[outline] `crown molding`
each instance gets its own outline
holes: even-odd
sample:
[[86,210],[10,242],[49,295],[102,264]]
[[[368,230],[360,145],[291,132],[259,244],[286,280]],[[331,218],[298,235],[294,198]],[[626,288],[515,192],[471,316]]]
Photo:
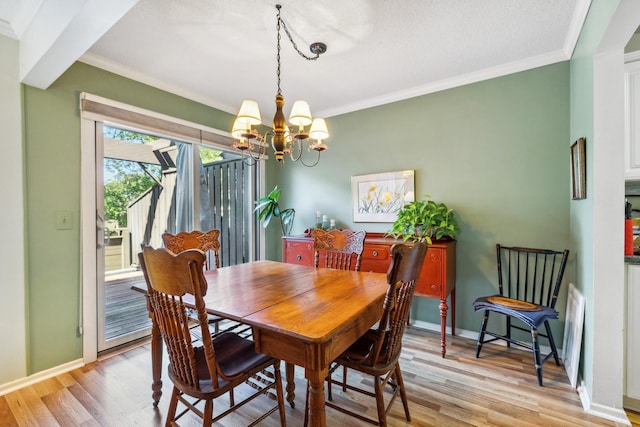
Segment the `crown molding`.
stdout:
[[557,50],[557,51],[494,67],[487,68],[477,72],[456,76],[406,90],[391,93],[381,96],[372,98],[332,109],[326,109],[316,114],[321,117],[330,117],[362,110],[429,94],[482,81],[540,67],[564,61],[569,59],[564,50]]
[[113,73],[176,95],[234,115],[237,113],[237,107],[228,105],[214,99],[204,96],[200,93],[188,90],[177,85],[173,85],[144,73],[139,72],[125,66],[107,60],[101,56],[90,53],[86,53],[77,60],[84,63]]
[[14,31],[11,25],[8,21],[1,19],[0,20],[0,35],[3,35],[13,39],[18,40],[18,38]]
[[[476,72],[453,77],[424,85],[367,99],[362,101],[316,112],[319,117],[330,117],[379,106],[441,91],[519,72],[568,60],[569,58],[564,48],[550,53],[482,70]],[[120,64],[114,63],[92,53],[85,53],[79,61],[165,91],[186,98],[231,114],[236,114],[237,106],[230,106],[214,99],[204,96],[200,93],[188,90],[177,85],[173,85],[143,73],[138,72]]]
[[566,36],[564,48],[563,50],[568,58],[572,56],[576,46],[585,21],[591,4],[591,0],[578,0],[574,9],[574,13]]

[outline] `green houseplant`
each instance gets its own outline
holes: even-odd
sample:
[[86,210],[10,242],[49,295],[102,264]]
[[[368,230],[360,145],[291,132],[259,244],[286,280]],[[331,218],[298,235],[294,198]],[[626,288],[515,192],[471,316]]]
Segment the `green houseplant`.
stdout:
[[417,241],[426,240],[430,245],[433,239],[437,240],[445,238],[449,238],[454,239],[461,232],[453,209],[448,208],[445,203],[438,203],[428,199],[431,197],[427,195],[425,199],[412,202],[406,205],[398,211],[398,216],[391,229],[387,234],[397,238],[401,238],[405,241],[410,240]]
[[266,228],[273,217],[279,217],[280,219],[282,230],[284,235],[289,235],[292,228],[295,215],[295,210],[291,208],[281,210],[279,204],[279,200],[282,190],[275,186],[273,190],[266,196],[255,201],[255,211],[259,211],[258,219],[263,221],[263,227]]

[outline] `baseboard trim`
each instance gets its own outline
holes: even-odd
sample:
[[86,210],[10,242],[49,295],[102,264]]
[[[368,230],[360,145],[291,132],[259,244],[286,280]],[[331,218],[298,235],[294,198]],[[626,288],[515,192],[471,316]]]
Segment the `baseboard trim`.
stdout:
[[636,412],[640,412],[640,400],[626,396],[623,396],[623,407],[632,410]]
[[22,378],[0,385],[0,396],[4,395],[43,380],[51,378],[81,367],[85,365],[82,359],[79,359],[42,371],[26,377]]
[[[410,325],[416,329],[429,331],[440,332],[441,328],[440,324],[433,323],[419,320],[412,320]],[[477,341],[478,337],[478,332],[456,328],[456,336],[472,340],[473,341]],[[547,346],[541,345],[540,348],[541,353],[546,354],[550,353],[551,349]],[[493,345],[506,346],[506,341],[502,340],[498,340],[489,344]],[[561,360],[564,358],[564,353],[562,348],[558,348],[558,354]],[[451,336],[451,327],[447,325],[446,333]]]
[[625,413],[624,409],[620,409],[593,403],[590,398],[585,383],[580,377],[579,379],[578,393],[585,412],[591,415],[626,425],[631,426],[631,424]]

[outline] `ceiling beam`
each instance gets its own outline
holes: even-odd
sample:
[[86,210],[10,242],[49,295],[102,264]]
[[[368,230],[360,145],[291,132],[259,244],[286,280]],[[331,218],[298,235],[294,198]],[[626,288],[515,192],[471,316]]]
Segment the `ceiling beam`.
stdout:
[[20,40],[20,78],[23,83],[45,90],[140,0],[44,0]]

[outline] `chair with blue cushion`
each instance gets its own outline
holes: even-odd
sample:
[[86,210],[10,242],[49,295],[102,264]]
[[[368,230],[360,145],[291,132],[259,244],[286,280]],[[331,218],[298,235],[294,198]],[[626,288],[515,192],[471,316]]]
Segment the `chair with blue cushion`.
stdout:
[[[556,365],[560,365],[557,349],[552,335],[549,320],[558,319],[559,315],[555,308],[570,250],[559,251],[518,247],[507,247],[496,244],[499,294],[478,298],[473,302],[475,311],[484,311],[481,328],[477,342],[476,357],[479,357],[483,344],[498,340],[506,340],[508,348],[512,344],[529,349],[533,354],[538,384],[542,387],[542,365],[553,356]],[[492,312],[504,315],[506,320],[506,329],[504,334],[487,330],[489,316]],[[518,340],[511,335],[513,329],[531,333],[531,344]],[[547,338],[551,351],[543,358],[540,352],[539,337]],[[538,331],[543,324],[545,333]],[[512,323],[512,318],[523,323]],[[488,334],[491,338],[485,339]]]

